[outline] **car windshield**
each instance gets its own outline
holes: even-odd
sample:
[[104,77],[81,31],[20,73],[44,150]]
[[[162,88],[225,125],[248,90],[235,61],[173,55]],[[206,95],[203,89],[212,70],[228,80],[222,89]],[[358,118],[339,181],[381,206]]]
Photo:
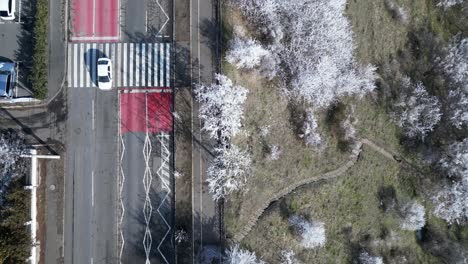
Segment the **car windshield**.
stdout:
[[99,76],[99,82],[109,82],[109,77],[107,76]]
[[98,62],[99,65],[105,65],[109,63],[105,60],[101,60],[99,61]]
[[10,74],[7,78],[6,87],[6,94],[9,94],[10,92],[10,85],[11,81],[11,77]]
[[5,11],[0,11],[0,16],[3,17],[7,17],[8,15],[9,14]]

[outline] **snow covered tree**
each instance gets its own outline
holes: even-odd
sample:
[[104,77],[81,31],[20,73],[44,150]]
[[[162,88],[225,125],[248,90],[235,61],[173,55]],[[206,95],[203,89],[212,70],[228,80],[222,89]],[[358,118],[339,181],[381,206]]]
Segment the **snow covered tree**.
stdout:
[[6,188],[16,175],[14,172],[16,163],[20,157],[25,151],[24,139],[23,139],[17,134],[9,133],[0,134],[0,194],[0,198],[2,198]]
[[460,4],[466,1],[467,0],[440,0],[437,5],[438,6],[446,8],[452,7],[452,6]]
[[307,145],[313,146],[316,147],[320,147],[323,143],[322,138],[318,130],[318,126],[317,121],[312,109],[308,109],[306,112],[306,116],[303,129],[303,136]]
[[445,188],[435,195],[433,199],[435,204],[434,214],[438,217],[442,218],[450,224],[456,223],[459,224],[466,223],[468,219],[468,177],[464,177],[459,181],[454,183],[450,186],[445,187]]
[[428,94],[423,84],[420,82],[413,84],[409,78],[404,78],[402,81],[402,85],[404,90],[395,106],[396,110],[394,114],[398,126],[404,129],[405,133],[408,137],[415,137],[419,136],[423,138],[431,131],[432,131],[436,124],[440,121],[442,114],[440,110],[440,104],[437,98]]
[[468,138],[466,138],[461,142],[457,142],[450,145],[449,146],[446,151],[445,156],[440,162],[442,168],[447,171],[449,177],[455,177],[468,178]]
[[227,264],[263,264],[266,263],[256,257],[255,253],[253,252],[247,251],[249,250],[240,249],[239,244],[238,246],[237,244],[232,247],[226,251],[227,258],[226,256],[226,258]]
[[[455,38],[452,42],[452,44],[447,48],[446,55],[441,61],[441,66],[450,79],[456,86],[461,87],[464,92],[468,92],[468,38],[461,39]],[[458,2],[455,0],[446,0],[445,2]]]
[[282,152],[281,148],[277,145],[273,145],[272,147],[271,145],[270,154],[270,159],[273,160],[278,160]]
[[383,264],[383,260],[382,257],[375,256],[371,256],[369,253],[364,251],[359,256],[359,263],[362,264]]
[[459,89],[453,90],[449,92],[448,98],[449,118],[451,122],[455,127],[460,129],[468,124],[468,95],[464,92]]
[[300,264],[301,262],[296,258],[295,253],[291,250],[282,250],[281,253],[281,264]]
[[234,191],[240,190],[245,184],[247,180],[247,176],[251,165],[251,160],[250,156],[247,152],[240,149],[236,145],[232,145],[228,148],[219,149],[216,151],[218,154],[208,169],[208,177],[207,181],[209,185],[209,189],[213,196],[214,201],[226,196]]
[[304,217],[296,215],[289,217],[289,222],[295,229],[299,234],[301,238],[300,244],[305,248],[314,248],[324,246],[326,241],[325,231],[325,227],[324,223],[320,222],[311,222],[307,221]]
[[425,207],[416,201],[412,202],[404,205],[402,209],[401,210],[402,215],[401,224],[401,228],[405,230],[415,231],[420,229],[424,226],[426,222],[425,215]]
[[199,115],[203,122],[202,129],[208,132],[212,138],[223,140],[226,140],[237,134],[240,130],[243,117],[243,105],[247,97],[248,90],[238,85],[234,85],[228,77],[217,73],[215,77],[219,84],[213,84],[210,86],[199,85],[196,89],[196,93],[197,99],[200,103]]
[[354,49],[350,24],[344,13],[346,8],[346,0],[319,0],[315,1],[303,0],[290,1],[276,0],[240,0],[235,2],[249,19],[262,30],[266,30],[275,47],[274,49],[280,58],[287,74],[283,77],[289,81],[293,90],[297,95],[301,96],[318,107],[325,107],[337,100],[340,96],[349,95],[362,95],[375,89],[375,67],[370,66],[362,67],[356,63],[353,55]]
[[264,57],[271,56],[270,52],[261,45],[258,41],[251,39],[244,39],[237,37],[230,41],[230,48],[226,55],[226,60],[230,63],[234,65],[238,68],[252,69],[260,65]]

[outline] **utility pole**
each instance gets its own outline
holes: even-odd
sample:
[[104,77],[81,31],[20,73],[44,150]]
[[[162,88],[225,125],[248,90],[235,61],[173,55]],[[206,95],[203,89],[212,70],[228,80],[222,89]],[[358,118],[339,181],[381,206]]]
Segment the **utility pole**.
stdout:
[[37,172],[37,159],[60,159],[60,155],[37,155],[37,149],[30,149],[30,154],[23,154],[19,157],[27,158],[31,158],[31,184],[24,188],[31,190],[31,220],[25,224],[31,226],[31,239],[32,243],[30,259],[31,264],[37,264],[38,261],[37,256],[37,248],[39,244],[36,239],[37,225],[37,189],[38,185]]

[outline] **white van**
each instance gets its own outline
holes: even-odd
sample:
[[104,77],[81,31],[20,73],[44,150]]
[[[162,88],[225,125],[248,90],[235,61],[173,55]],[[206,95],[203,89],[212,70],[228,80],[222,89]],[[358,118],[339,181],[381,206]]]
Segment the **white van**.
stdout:
[[15,18],[15,0],[0,0],[0,18],[4,20],[14,20]]

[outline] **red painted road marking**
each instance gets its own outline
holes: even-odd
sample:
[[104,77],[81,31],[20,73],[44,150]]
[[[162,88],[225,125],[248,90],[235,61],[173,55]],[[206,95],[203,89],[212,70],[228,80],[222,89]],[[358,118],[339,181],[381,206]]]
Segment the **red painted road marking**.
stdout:
[[72,5],[72,34],[71,41],[83,41],[104,42],[117,41],[120,39],[119,34],[120,25],[119,24],[119,0],[72,0],[71,7]]
[[[119,93],[120,98],[121,124],[121,134],[128,132],[141,132],[156,133],[165,132],[167,133],[172,131],[172,116],[171,111],[172,93],[168,92],[147,92],[135,93]],[[148,115],[148,120],[146,120],[146,110]]]

